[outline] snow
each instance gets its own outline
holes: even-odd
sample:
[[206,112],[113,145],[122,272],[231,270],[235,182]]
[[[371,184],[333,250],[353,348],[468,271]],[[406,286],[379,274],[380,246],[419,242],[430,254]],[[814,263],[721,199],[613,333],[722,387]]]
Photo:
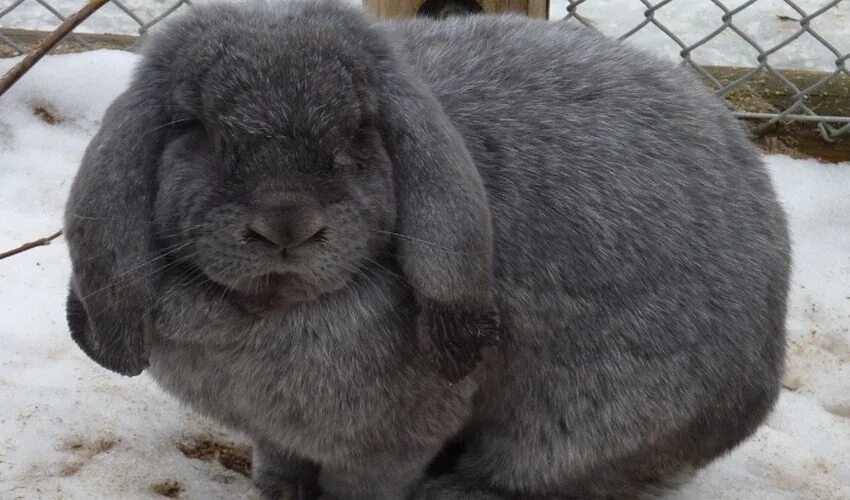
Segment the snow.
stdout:
[[767,156],[767,160],[782,203],[788,212],[793,244],[794,271],[792,275],[788,317],[789,347],[783,391],[776,409],[756,435],[730,455],[707,468],[688,490],[691,498],[850,498],[850,195],[850,163],[828,165],[780,156]]
[[[0,498],[135,498],[154,497],[151,486],[176,479],[194,498],[242,497],[252,489],[245,478],[218,465],[185,458],[177,445],[210,436],[221,439],[215,427],[179,407],[176,402],[161,392],[147,376],[131,379],[113,375],[86,360],[70,338],[65,324],[63,307],[70,270],[66,247],[62,241],[0,261],[0,469]],[[0,248],[6,250],[48,234],[61,227],[61,212],[75,169],[109,102],[127,85],[134,56],[119,51],[100,51],[46,58],[0,99]],[[51,126],[33,113],[39,106],[63,121]],[[0,74],[9,68],[15,60],[0,60]]]
[[[158,389],[146,375],[130,379],[107,372],[88,360],[70,339],[64,319],[64,302],[70,262],[62,238],[0,262],[0,498],[155,498],[154,485],[180,484],[184,498],[239,497],[254,494],[247,479],[215,462],[188,458],[179,447],[202,439],[223,442],[241,439],[184,409]],[[830,165],[769,155],[767,161],[783,202],[790,214],[795,263],[789,313],[790,344],[785,388],[774,413],[752,439],[702,472],[677,498],[768,498],[850,498],[850,225],[850,163]],[[49,234],[60,227],[64,199],[85,147],[109,101],[126,86],[135,55],[113,51],[47,57],[0,99],[0,251]],[[10,67],[16,60],[0,60],[0,73]]]
[[[784,0],[759,0],[733,16],[731,21],[766,51],[798,31],[801,15]],[[672,0],[655,12],[654,19],[663,24],[687,45],[693,44],[722,26],[723,10],[709,0]],[[575,11],[606,35],[618,37],[645,20],[646,5],[640,0],[586,0]],[[778,68],[835,71],[837,57],[812,35],[805,33],[788,45],[769,57],[768,61]],[[694,51],[692,57],[698,64],[753,67],[757,65],[757,51],[739,35],[728,29]],[[842,55],[850,53],[850,2],[841,2],[811,20],[810,27],[836,48]],[[111,2],[77,28],[80,32],[137,34],[140,25]],[[0,26],[47,30],[55,28],[59,22],[56,16],[35,0],[26,1],[0,20]],[[628,39],[628,43],[678,61],[681,48],[660,29],[651,23]],[[178,0],[123,0],[123,4],[146,23],[176,4]],[[67,16],[81,7],[82,0],[49,0],[50,4]],[[808,15],[827,5],[827,0],[796,0],[796,4]],[[568,0],[551,0],[550,5],[550,18],[559,19],[566,15]],[[722,0],[730,11],[752,0]],[[211,0],[193,0],[197,5]],[[347,0],[357,4],[361,0]]]

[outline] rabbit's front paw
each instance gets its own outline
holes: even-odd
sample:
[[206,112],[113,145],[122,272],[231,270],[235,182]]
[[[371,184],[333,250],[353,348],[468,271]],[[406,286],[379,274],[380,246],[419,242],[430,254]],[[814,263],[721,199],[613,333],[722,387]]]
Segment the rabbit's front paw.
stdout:
[[253,455],[253,468],[252,475],[253,483],[264,499],[271,500],[309,500],[317,498],[320,493],[317,485],[318,465],[298,457],[291,453],[279,450],[275,446],[264,440],[259,440],[254,442]]
[[446,304],[430,302],[423,305],[418,327],[420,339],[426,346],[431,360],[444,378],[452,382],[458,382],[470,373],[482,359],[482,351],[488,347],[496,346],[499,341],[499,323],[497,309],[491,305]]
[[262,483],[255,479],[254,486],[258,489],[264,500],[299,500],[301,496],[298,482],[294,481]]
[[253,479],[254,485],[260,493],[264,500],[315,500],[321,496],[321,491],[317,485],[315,478],[307,477],[300,478],[286,477],[267,471],[257,471],[260,473],[255,473]]

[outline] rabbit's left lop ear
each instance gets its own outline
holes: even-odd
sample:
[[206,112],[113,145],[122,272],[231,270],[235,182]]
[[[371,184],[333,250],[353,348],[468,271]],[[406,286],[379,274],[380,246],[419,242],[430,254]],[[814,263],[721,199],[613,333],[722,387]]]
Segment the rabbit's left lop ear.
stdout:
[[482,349],[498,341],[498,321],[491,294],[493,244],[490,211],[483,183],[463,140],[428,87],[416,78],[404,62],[396,61],[392,69],[383,72],[379,104],[379,126],[384,144],[395,167],[398,215],[396,226],[397,249],[403,271],[414,289],[421,308],[419,327],[425,341],[429,341],[441,373],[449,380],[456,381],[467,375],[480,361]]

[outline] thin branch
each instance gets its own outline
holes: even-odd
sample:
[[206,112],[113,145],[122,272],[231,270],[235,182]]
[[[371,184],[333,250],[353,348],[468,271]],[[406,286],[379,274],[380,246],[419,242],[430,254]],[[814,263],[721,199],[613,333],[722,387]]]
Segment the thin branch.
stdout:
[[38,239],[34,241],[26,243],[15,249],[0,253],[0,260],[4,259],[33,248],[43,246],[49,245],[51,241],[62,235],[63,231],[59,230],[48,237]]
[[0,97],[45,55],[75,28],[92,14],[111,0],[89,0],[84,7],[69,17],[55,30],[43,40],[22,60],[5,74],[0,81]]

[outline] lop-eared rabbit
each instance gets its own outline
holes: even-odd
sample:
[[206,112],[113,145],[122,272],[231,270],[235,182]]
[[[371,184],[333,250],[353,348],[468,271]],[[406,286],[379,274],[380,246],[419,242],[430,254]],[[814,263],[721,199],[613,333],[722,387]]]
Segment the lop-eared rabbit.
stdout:
[[327,497],[339,499],[641,497],[663,492],[749,436],[773,407],[782,371],[789,250],[786,223],[765,168],[736,120],[686,72],[580,27],[509,16],[379,23],[358,8],[331,2],[199,6],[153,33],[129,88],[112,105],[84,157],[67,205],[66,226],[73,267],[67,314],[72,336],[86,354],[106,368],[131,376],[147,370],[166,392],[254,440],[254,481],[267,498]]

